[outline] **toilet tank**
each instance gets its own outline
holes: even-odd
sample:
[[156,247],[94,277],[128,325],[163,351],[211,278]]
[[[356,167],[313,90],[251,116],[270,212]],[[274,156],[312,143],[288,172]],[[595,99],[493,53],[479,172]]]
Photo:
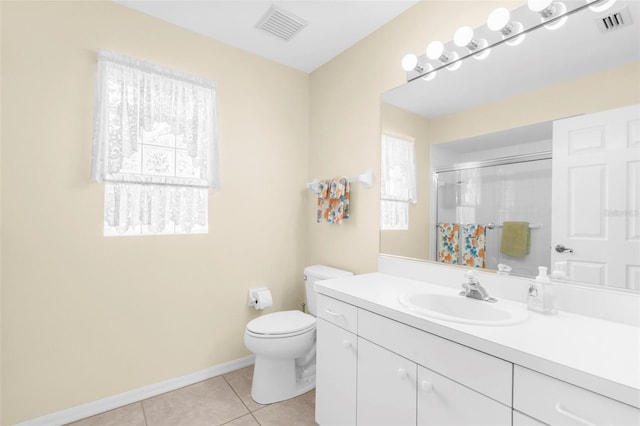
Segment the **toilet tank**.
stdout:
[[316,299],[315,282],[321,280],[351,276],[354,274],[351,272],[323,265],[312,265],[314,266],[309,266],[304,269],[304,277],[306,296],[307,312],[315,316],[317,315],[316,306]]

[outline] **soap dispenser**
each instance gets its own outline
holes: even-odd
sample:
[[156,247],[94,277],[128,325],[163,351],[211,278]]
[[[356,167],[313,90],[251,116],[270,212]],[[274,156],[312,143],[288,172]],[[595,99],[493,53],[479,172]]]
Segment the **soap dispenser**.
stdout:
[[530,283],[528,299],[528,309],[547,314],[553,314],[557,313],[555,284],[551,282],[547,274],[547,267],[540,266],[538,268],[539,272],[534,281]]

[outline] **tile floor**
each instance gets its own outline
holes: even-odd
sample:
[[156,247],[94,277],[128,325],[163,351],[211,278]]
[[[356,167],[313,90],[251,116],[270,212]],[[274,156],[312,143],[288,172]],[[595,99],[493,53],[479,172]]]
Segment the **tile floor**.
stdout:
[[69,424],[69,426],[217,426],[221,425],[236,426],[315,426],[315,390],[311,391],[292,399],[268,405],[262,405],[253,401],[250,394],[253,365],[164,394]]

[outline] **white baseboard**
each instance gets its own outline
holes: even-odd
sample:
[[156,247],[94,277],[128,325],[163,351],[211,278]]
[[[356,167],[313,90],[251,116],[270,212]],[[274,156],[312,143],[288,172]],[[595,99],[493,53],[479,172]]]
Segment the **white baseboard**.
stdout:
[[146,386],[109,397],[87,403],[16,424],[15,426],[46,426],[61,425],[82,419],[149,398],[233,371],[253,364],[255,360],[255,355],[248,356],[210,367],[206,369]]

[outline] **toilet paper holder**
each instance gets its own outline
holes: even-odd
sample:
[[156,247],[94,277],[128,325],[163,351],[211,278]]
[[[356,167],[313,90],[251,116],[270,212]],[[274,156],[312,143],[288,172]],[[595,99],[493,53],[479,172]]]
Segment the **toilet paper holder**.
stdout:
[[263,288],[253,288],[249,289],[248,294],[248,305],[249,307],[253,307],[257,309],[256,306],[258,303],[258,295],[260,292],[269,291],[269,289],[265,287],[261,287]]

